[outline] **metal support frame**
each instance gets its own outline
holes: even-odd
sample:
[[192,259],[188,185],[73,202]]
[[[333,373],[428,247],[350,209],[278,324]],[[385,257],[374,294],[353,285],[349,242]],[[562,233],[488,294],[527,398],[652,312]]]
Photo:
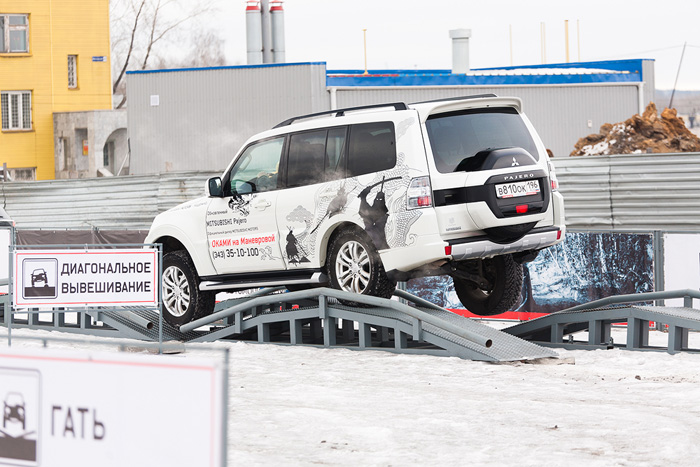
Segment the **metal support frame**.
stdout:
[[378,349],[403,353],[424,353],[440,355],[452,355],[476,360],[495,361],[523,360],[557,356],[552,351],[531,344],[469,319],[462,317],[398,289],[394,294],[413,306],[400,301],[355,294],[326,288],[278,294],[279,289],[264,289],[249,296],[220,303],[213,314],[181,326],[180,331],[196,337],[187,339],[192,342],[209,342],[220,339],[245,339],[263,343],[340,347],[352,349]]
[[[700,331],[700,310],[692,308],[694,298],[700,300],[700,291],[685,289],[687,290],[644,293],[609,297],[574,307],[504,329],[504,332],[544,345],[574,348],[608,348],[612,346],[611,329],[613,323],[627,323],[627,334],[624,348],[631,350],[664,350],[664,348],[650,347],[649,342],[649,331],[651,322],[668,325],[668,344],[665,350],[669,353],[684,351],[700,351],[700,349],[690,349],[688,339],[690,330]],[[645,306],[638,303],[675,298],[684,298],[684,307]],[[564,341],[564,335],[571,335],[588,330],[588,341]],[[613,306],[635,304],[631,306]]]

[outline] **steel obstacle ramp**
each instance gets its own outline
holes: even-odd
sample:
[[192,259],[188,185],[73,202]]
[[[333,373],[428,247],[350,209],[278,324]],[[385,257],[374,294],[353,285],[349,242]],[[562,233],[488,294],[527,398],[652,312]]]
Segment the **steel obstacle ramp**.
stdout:
[[213,314],[181,326],[180,331],[188,336],[186,342],[209,342],[221,339],[251,340],[261,343],[319,346],[365,350],[385,350],[393,352],[454,356],[466,359],[495,362],[530,360],[559,357],[555,352],[449,311],[401,290],[396,290],[395,294],[400,301],[355,294],[328,288],[318,288],[301,291],[282,293],[280,287],[261,290],[245,297],[220,303]]
[[[503,329],[503,331],[541,345],[568,348],[605,348],[620,347],[631,350],[664,350],[670,353],[685,351],[700,351],[689,346],[689,331],[700,331],[700,310],[693,308],[693,299],[700,299],[700,291],[687,289],[685,290],[657,292],[613,296],[574,307]],[[666,347],[650,346],[649,341],[650,322],[659,323],[668,329],[668,341]],[[617,323],[626,323],[627,332],[625,345],[617,344],[611,339],[611,327]],[[684,307],[646,306],[644,302],[683,298]],[[588,335],[586,340],[576,341],[574,335],[587,330]]]

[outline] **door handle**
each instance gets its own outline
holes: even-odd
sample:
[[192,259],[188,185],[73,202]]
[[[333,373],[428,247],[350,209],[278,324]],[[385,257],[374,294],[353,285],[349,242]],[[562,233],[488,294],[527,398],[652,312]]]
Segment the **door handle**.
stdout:
[[271,206],[271,202],[267,200],[263,199],[258,201],[253,204],[253,207],[258,210],[264,210],[268,207]]

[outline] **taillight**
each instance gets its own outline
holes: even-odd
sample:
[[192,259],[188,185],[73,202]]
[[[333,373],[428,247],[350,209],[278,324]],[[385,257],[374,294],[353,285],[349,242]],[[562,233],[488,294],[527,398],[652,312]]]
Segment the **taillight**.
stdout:
[[429,176],[424,176],[412,179],[407,190],[407,208],[412,209],[427,207],[432,207],[432,193]]
[[550,162],[548,162],[550,176],[551,186],[552,191],[554,192],[558,191],[559,187],[559,183],[555,173],[554,168]]

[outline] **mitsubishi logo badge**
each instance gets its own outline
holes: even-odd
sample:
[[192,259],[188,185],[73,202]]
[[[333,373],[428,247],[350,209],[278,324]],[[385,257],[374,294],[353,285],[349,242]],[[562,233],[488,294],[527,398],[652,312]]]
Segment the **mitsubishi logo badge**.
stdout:
[[519,164],[516,159],[517,158],[513,157],[513,161],[511,166],[513,167],[515,166],[519,166]]

